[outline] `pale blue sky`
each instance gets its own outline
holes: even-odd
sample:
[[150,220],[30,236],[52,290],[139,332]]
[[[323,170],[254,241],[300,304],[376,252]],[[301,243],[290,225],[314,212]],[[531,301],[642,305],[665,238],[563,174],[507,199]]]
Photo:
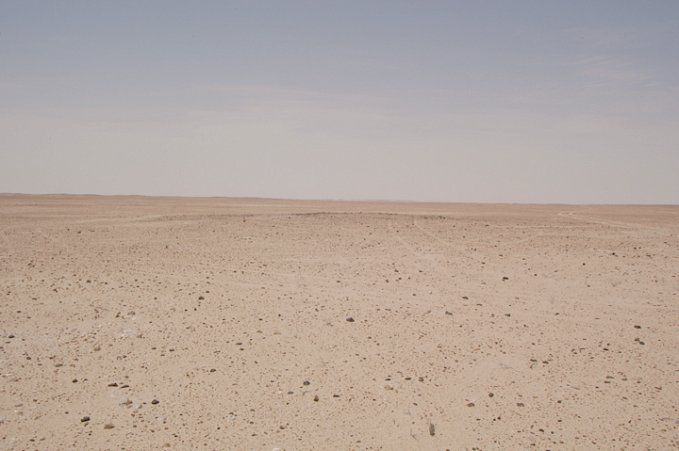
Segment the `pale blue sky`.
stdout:
[[196,1],[0,1],[0,192],[184,195],[507,202],[626,203],[679,203],[679,1],[479,1],[457,2],[335,1],[204,2]]

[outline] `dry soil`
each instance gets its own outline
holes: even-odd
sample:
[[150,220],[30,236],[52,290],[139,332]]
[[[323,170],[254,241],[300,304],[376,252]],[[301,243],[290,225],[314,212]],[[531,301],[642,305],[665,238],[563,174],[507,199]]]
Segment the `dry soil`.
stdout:
[[0,204],[0,449],[420,449],[677,449],[679,443],[679,207],[369,203],[227,199],[1,195]]

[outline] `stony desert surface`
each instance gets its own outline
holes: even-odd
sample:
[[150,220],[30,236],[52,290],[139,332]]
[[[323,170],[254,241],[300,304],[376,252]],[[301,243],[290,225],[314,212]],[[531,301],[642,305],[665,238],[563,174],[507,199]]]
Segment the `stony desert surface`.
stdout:
[[613,206],[432,204],[332,202],[239,199],[0,195],[0,449],[235,449],[242,450],[369,449],[423,450],[584,449],[666,450],[679,448],[679,206]]

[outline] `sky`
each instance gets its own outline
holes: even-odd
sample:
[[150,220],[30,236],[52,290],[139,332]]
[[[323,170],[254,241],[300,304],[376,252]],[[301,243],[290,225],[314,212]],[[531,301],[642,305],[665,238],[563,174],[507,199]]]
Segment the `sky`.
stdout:
[[192,1],[0,0],[0,192],[122,194],[466,202],[679,204],[679,1],[575,1]]

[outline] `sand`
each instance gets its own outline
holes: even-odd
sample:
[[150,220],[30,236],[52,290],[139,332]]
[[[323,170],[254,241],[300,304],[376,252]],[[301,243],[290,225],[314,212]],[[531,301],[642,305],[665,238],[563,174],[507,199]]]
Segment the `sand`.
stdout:
[[278,201],[274,200],[4,195],[0,197],[0,449],[8,449],[433,449],[677,449],[679,442],[679,206],[546,206]]

